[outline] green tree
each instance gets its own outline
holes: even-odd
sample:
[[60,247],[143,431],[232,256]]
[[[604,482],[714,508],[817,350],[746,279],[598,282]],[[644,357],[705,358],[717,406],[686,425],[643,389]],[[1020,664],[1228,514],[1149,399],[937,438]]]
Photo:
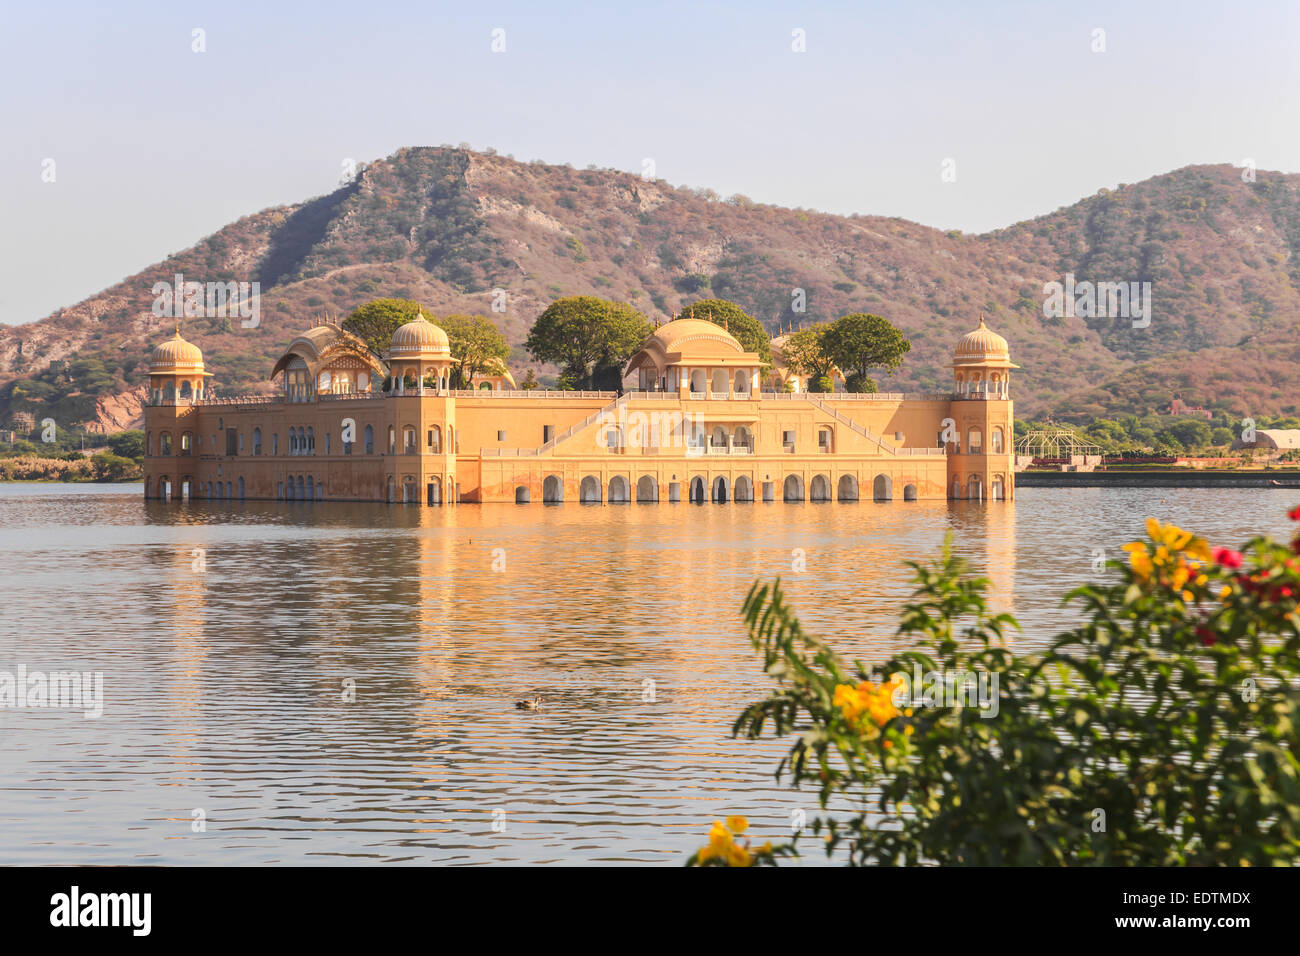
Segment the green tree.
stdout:
[[823,378],[829,379],[835,364],[823,348],[824,333],[830,328],[827,323],[820,323],[807,328],[791,333],[781,345],[781,350],[789,369],[797,374],[809,378],[810,386]]
[[364,303],[352,312],[342,323],[343,329],[360,337],[375,354],[382,357],[387,355],[393,334],[398,327],[416,318],[417,314],[424,311],[420,303],[410,300],[391,298],[381,298]]
[[883,368],[891,374],[899,365],[912,346],[900,330],[878,315],[856,313],[842,317],[830,325],[822,335],[822,348],[845,375],[848,390],[858,392],[876,392],[876,384],[869,373],[872,369]]
[[622,368],[653,331],[653,325],[647,317],[629,305],[592,296],[572,296],[556,299],[538,318],[529,332],[524,346],[534,358],[561,366],[560,387],[571,389],[595,388],[597,382],[610,383],[616,388],[621,384]]
[[491,320],[484,316],[476,315],[453,314],[439,319],[434,322],[447,333],[454,362],[453,377],[461,388],[472,388],[475,377],[502,367],[511,350],[504,336]]
[[677,315],[675,319],[705,319],[725,328],[739,343],[745,351],[758,353],[762,369],[767,370],[773,367],[769,334],[761,323],[734,303],[727,300],[714,298],[701,300],[690,304]]
[[106,442],[113,454],[135,460],[143,458],[145,450],[145,436],[143,431],[137,430],[130,430],[107,436]]
[[94,479],[98,481],[120,481],[139,475],[139,467],[134,460],[104,451],[91,457],[91,461],[94,468]]
[[538,388],[540,384],[533,369],[529,368],[526,372],[525,376],[519,387],[521,390],[530,391]]
[[1198,418],[1183,417],[1173,420],[1168,429],[1181,444],[1189,449],[1206,445],[1210,443],[1211,435],[1211,429],[1208,423]]

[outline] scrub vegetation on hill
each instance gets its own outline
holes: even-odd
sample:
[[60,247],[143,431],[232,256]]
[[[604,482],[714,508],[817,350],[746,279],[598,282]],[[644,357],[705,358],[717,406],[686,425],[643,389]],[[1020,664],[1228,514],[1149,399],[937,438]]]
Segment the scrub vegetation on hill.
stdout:
[[[249,215],[95,296],[31,324],[0,328],[0,416],[50,399],[14,387],[81,362],[95,363],[58,386],[78,393],[66,412],[91,418],[104,412],[91,398],[141,385],[150,348],[171,331],[171,320],[152,315],[153,285],[182,273],[188,281],[260,281],[260,320],[254,327],[225,315],[182,319],[184,334],[202,348],[219,390],[229,393],[261,388],[280,349],[317,316],[341,317],[377,297],[422,301],[439,315],[490,315],[511,348],[509,362],[519,379],[530,362],[522,347],[534,322],[558,299],[586,294],[625,304],[653,320],[666,321],[701,300],[728,299],[772,333],[859,313],[881,316],[907,336],[912,351],[890,387],[923,391],[944,389],[953,345],[983,315],[1008,341],[1019,366],[1012,390],[1021,416],[1077,422],[1159,414],[1176,395],[1228,417],[1300,415],[1300,177],[1260,171],[1251,179],[1230,166],[1191,167],[1107,190],[1056,211],[983,236],[940,231],[900,219],[781,208],[612,170],[526,162],[465,148],[408,148],[361,168],[355,179],[326,196]],[[1043,286],[1070,273],[1079,282],[1151,282],[1150,324],[1138,329],[1130,318],[1045,317]],[[560,371],[551,365],[535,371],[548,381]]]

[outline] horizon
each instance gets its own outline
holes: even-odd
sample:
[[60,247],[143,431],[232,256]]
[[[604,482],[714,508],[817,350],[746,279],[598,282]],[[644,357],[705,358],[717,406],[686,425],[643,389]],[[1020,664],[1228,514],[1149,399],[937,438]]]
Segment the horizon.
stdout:
[[[24,325],[86,298],[250,214],[326,194],[337,188],[342,163],[374,161],[416,143],[461,143],[525,161],[639,172],[650,158],[656,179],[785,208],[899,218],[932,228],[982,234],[1059,210],[1096,193],[1191,166],[1242,165],[1286,173],[1300,171],[1300,130],[1284,122],[1300,72],[1286,45],[1300,11],[1268,3],[1231,15],[1208,4],[1158,3],[1136,12],[1114,3],[1082,12],[1067,4],[996,3],[979,10],[941,3],[944,28],[933,27],[934,11],[848,10],[835,3],[797,12],[760,2],[738,20],[722,6],[659,5],[652,11],[585,11],[578,17],[549,16],[512,2],[483,15],[396,1],[370,5],[364,25],[333,10],[263,10],[241,0],[219,10],[150,3],[113,15],[76,0],[56,7],[64,16],[18,10],[1,44],[0,75],[25,93],[6,104],[13,145],[0,156],[0,203],[9,213],[0,236],[0,324]],[[42,181],[51,159],[56,179]]]

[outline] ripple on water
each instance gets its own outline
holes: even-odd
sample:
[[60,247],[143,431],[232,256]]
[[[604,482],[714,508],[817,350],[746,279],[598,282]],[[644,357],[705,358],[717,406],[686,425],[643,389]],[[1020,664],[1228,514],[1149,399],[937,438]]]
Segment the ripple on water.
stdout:
[[[911,589],[902,561],[933,555],[951,530],[957,551],[992,582],[993,602],[1021,618],[1023,647],[1038,647],[1072,618],[1060,597],[1089,574],[1095,548],[1114,558],[1151,513],[1233,544],[1260,530],[1286,536],[1291,493],[1281,490],[1023,489],[1015,504],[908,503],[406,508],[373,505],[246,503],[183,506],[141,501],[136,487],[0,485],[0,574],[8,597],[0,621],[0,667],[103,671],[107,709],[98,721],[70,712],[0,711],[0,859],[13,863],[659,863],[678,864],[701,843],[712,818],[745,812],[760,840],[786,836],[794,810],[815,811],[814,797],[776,786],[771,775],[785,743],[730,739],[731,721],[769,686],[745,638],[738,611],[752,581],[780,576],[807,629],[828,636],[847,655],[871,662],[894,650],[897,609]],[[512,701],[537,693],[546,699],[540,713],[518,712]],[[791,572],[794,549],[803,549],[807,572]],[[196,807],[206,814],[206,832],[190,828]],[[207,572],[193,571],[195,548],[203,550]],[[355,681],[355,702],[341,699],[347,680]],[[650,680],[657,700],[641,700]]]

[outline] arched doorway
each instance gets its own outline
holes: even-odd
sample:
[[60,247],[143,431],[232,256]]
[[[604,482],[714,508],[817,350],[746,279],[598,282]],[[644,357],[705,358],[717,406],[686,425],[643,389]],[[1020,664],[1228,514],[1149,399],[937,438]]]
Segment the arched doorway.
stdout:
[[797,501],[802,502],[804,498],[803,482],[801,477],[797,475],[789,475],[784,479],[783,496],[783,500],[787,502]]
[[1004,500],[1005,496],[1003,476],[997,474],[993,479],[991,486],[990,499],[995,501],[1000,500]]
[[951,492],[951,499],[959,500],[962,498],[960,477],[954,477]]
[[889,475],[881,474],[875,477],[873,484],[873,499],[879,501],[885,501],[892,500],[892,479]]
[[621,476],[614,476],[610,481],[608,499],[609,503],[629,503],[631,499],[629,483],[627,477]]
[[518,485],[515,490],[515,504],[526,504],[530,503],[530,489],[524,485]]
[[904,489],[904,501],[917,501],[917,488],[915,484],[908,483]]
[[719,476],[713,481],[712,492],[712,501],[716,503],[726,503],[728,500],[728,480],[723,476]]
[[703,478],[697,476],[690,481],[689,501],[693,503],[704,503],[705,499],[705,486]]
[[859,492],[858,481],[855,475],[849,474],[844,474],[839,478],[837,490],[837,499],[841,502],[855,502],[859,500]]
[[243,500],[245,497],[245,480],[243,476],[239,476],[237,484],[238,499]]
[[969,480],[968,487],[968,498],[971,500],[982,500],[983,496],[983,492],[981,479],[979,475],[972,475]]
[[548,475],[543,482],[543,503],[559,503],[563,502],[563,482],[559,475]]
[[580,503],[601,503],[602,499],[602,489],[600,480],[596,477],[590,475],[583,478],[580,485]]
[[830,480],[824,475],[816,475],[811,481],[809,499],[814,502],[826,502],[831,500]]
[[735,479],[733,499],[736,502],[753,502],[754,498],[753,482],[748,476],[742,475]]
[[637,486],[636,499],[638,503],[653,503],[658,501],[657,481],[655,477],[650,475],[644,475],[638,481]]
[[441,504],[441,485],[440,480],[436,478],[427,483],[426,494],[427,505],[433,506]]

